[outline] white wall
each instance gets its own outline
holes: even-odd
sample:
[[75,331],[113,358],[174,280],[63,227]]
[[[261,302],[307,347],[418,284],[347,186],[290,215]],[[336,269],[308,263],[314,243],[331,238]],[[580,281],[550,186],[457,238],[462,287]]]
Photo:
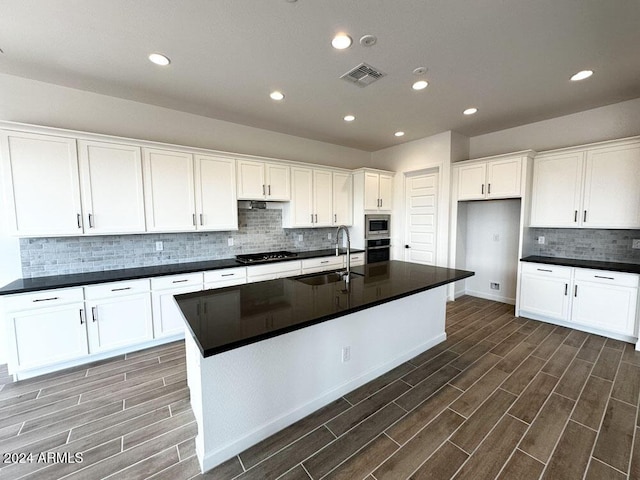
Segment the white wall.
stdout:
[[638,135],[640,134],[640,98],[551,119],[477,136],[470,138],[469,147],[470,158],[478,158],[486,156],[530,149],[540,152],[546,150]]
[[[519,231],[520,215],[520,200],[516,199],[473,202],[465,202],[466,214],[457,216],[459,221],[463,221],[466,215],[466,224],[459,231],[466,231],[464,269],[475,271],[475,276],[465,279],[467,294],[515,304],[517,279]],[[490,288],[490,282],[500,283],[500,291],[495,291]]]
[[436,264],[440,266],[447,266],[448,258],[449,203],[452,144],[456,145],[456,155],[465,150],[465,137],[450,131],[377,151],[372,153],[370,166],[381,169],[395,171],[392,225],[392,259],[404,259],[405,229],[404,207],[405,199],[405,173],[429,169],[438,168],[440,182],[438,200],[437,243]]
[[349,168],[366,166],[370,158],[369,152],[218,120],[160,107],[4,74],[0,74],[0,120],[28,123],[105,134],[248,154]]

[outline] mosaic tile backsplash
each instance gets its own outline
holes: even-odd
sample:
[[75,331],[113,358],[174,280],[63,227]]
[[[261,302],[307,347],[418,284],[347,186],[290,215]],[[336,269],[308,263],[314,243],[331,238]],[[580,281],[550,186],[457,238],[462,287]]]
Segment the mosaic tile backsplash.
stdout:
[[[640,249],[631,249],[633,239],[640,239],[640,230],[613,230],[529,228],[527,233],[531,251],[524,252],[525,255],[536,255],[569,258],[585,260],[609,261],[640,264]],[[545,236],[545,245],[539,245],[536,241],[539,236]]]
[[[335,247],[335,228],[299,229],[282,229],[282,209],[239,209],[239,230],[226,232],[202,232],[75,237],[31,238],[20,240],[22,274],[24,278],[140,267],[145,266],[212,260],[233,257],[237,254],[281,250],[307,251]],[[156,251],[156,241],[163,241],[163,251]],[[228,246],[228,237],[233,238],[233,247]],[[298,241],[299,235],[303,235],[303,241]],[[332,239],[328,239],[329,232]]]

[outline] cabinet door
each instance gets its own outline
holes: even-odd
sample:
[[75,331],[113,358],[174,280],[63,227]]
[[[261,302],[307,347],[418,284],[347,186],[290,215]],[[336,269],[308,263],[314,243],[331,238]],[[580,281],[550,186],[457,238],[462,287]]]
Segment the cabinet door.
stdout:
[[101,300],[87,301],[89,345],[90,353],[95,353],[112,350],[153,339],[153,331],[151,311],[151,303],[149,293],[110,298]]
[[333,175],[333,203],[333,225],[343,225],[350,226],[353,222],[353,203],[352,182],[352,178],[351,174],[334,172]]
[[144,159],[145,203],[147,226],[148,231],[190,231],[196,229],[194,195],[193,159],[191,154],[160,150],[143,149]]
[[13,351],[13,358],[18,369],[29,369],[58,363],[78,358],[88,354],[86,322],[83,303],[75,303],[62,306],[11,313],[8,316],[11,339],[10,345]]
[[276,164],[266,164],[266,190],[268,200],[272,200],[287,201],[291,199],[290,184],[290,167],[286,165]]
[[364,210],[378,210],[380,197],[379,196],[379,174],[375,173],[365,172],[364,177]]
[[1,137],[2,186],[5,193],[9,223],[11,233],[22,236],[42,236],[77,235],[82,233],[81,208],[76,143],[74,139],[52,136],[3,131]]
[[582,215],[582,226],[592,228],[640,228],[640,144],[619,146],[588,151],[586,161],[584,199]]
[[314,227],[313,194],[313,172],[310,168],[292,167],[291,170],[292,183],[291,194],[291,218],[290,222],[292,227]]
[[201,155],[195,155],[196,203],[198,230],[238,230],[238,210],[236,194],[235,160],[231,159]]
[[181,313],[178,308],[173,296],[202,290],[202,284],[179,288],[152,292],[153,330],[153,338],[159,338],[177,335],[184,333],[185,323]]
[[379,210],[384,211],[391,211],[392,205],[392,197],[393,181],[393,177],[381,174],[379,176],[379,188],[380,206]]
[[144,203],[141,152],[139,147],[95,142],[79,141],[81,191],[84,210],[84,233],[106,234],[111,233],[143,233],[145,229]]
[[573,293],[573,303],[571,321],[577,323],[593,327],[601,330],[633,336],[636,335],[635,328],[636,305],[638,292],[637,288],[626,287],[581,281],[576,281]]
[[239,200],[264,200],[266,192],[265,171],[265,167],[263,162],[244,160],[238,160],[237,164],[238,172],[238,187],[237,192]]
[[313,174],[314,182],[313,193],[314,215],[314,227],[320,227],[330,226],[333,224],[332,189],[332,174],[330,171],[314,170]]
[[521,275],[521,286],[520,309],[526,316],[525,312],[534,313],[548,318],[567,321],[569,317],[570,293],[570,283],[568,279],[548,277],[538,275],[526,274]]
[[487,198],[496,198],[521,197],[521,174],[522,162],[520,158],[518,159],[512,159],[491,161],[487,163],[487,183],[486,188]]
[[486,191],[486,164],[482,163],[478,164],[468,165],[459,167],[458,188],[458,200],[463,200],[484,199]]
[[534,173],[532,193],[532,203],[531,226],[540,227],[579,227],[582,192],[582,176],[584,157],[583,151],[569,154],[561,154],[547,157],[535,158],[534,163]]

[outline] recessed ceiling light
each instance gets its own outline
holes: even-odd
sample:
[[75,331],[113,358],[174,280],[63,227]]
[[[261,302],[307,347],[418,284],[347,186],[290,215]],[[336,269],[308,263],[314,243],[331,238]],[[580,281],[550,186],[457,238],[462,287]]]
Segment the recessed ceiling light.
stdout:
[[396,131],[394,135],[397,137],[401,137],[405,135],[405,132],[401,131]]
[[284,97],[285,97],[283,93],[279,91],[274,91],[270,93],[270,98],[276,101],[280,101],[284,99]]
[[573,75],[571,78],[572,81],[579,81],[588,78],[593,75],[593,71],[589,70],[583,70]]
[[353,115],[348,115],[344,116],[344,121],[349,122],[350,122],[354,121],[356,117]]
[[472,108],[468,108],[463,111],[463,114],[466,115],[471,115],[475,114],[478,110],[477,108],[473,107]]
[[421,80],[414,83],[413,82],[412,88],[415,90],[420,90],[424,89],[428,86],[428,82],[423,80]]
[[162,66],[166,66],[170,64],[171,63],[169,58],[164,55],[157,53],[153,53],[148,56],[149,60],[155,64]]
[[352,43],[352,38],[345,33],[338,33],[333,39],[331,43],[334,48],[340,50],[345,49],[350,47]]

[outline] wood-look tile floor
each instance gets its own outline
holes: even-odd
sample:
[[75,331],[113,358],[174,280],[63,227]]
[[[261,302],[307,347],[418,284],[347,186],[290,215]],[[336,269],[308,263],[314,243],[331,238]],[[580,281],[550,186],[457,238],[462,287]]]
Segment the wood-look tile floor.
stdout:
[[[640,421],[637,414],[640,391],[640,355],[631,345],[578,331],[513,316],[513,306],[465,296],[447,307],[447,341],[341,398],[203,475],[199,474],[194,439],[197,429],[189,403],[182,341],[54,374],[11,384],[0,369],[0,453],[34,453],[34,463],[0,464],[0,478],[65,479],[268,479],[409,479],[585,479],[640,479]],[[50,452],[84,455],[81,462],[55,462]],[[40,452],[49,452],[48,461],[35,462]]]

